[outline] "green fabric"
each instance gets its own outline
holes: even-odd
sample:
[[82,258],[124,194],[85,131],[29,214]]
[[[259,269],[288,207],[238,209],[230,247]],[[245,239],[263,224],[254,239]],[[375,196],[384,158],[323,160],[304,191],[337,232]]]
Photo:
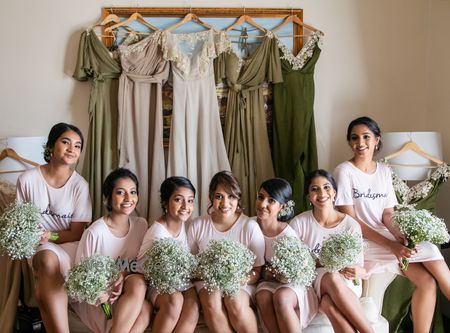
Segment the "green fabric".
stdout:
[[318,164],[314,115],[314,70],[321,51],[316,43],[312,57],[300,70],[294,70],[292,65],[287,60],[282,59],[283,82],[274,85],[273,139],[273,155],[274,167],[276,176],[286,179],[291,185],[293,190],[293,199],[295,203],[295,213],[298,214],[309,209],[307,199],[304,195],[304,181],[307,174],[318,168]]
[[233,173],[239,181],[242,192],[242,201],[245,213],[250,216],[255,215],[255,200],[260,184],[267,179],[274,177],[273,167],[266,124],[264,109],[263,82],[267,81],[275,83],[282,81],[280,58],[276,40],[273,36],[267,35],[254,53],[247,60],[242,60],[232,51],[220,54],[215,61],[215,75],[216,81],[226,80],[229,90],[228,95],[224,138],[231,169]]
[[[382,314],[389,322],[390,332],[401,333],[413,332],[411,317],[411,299],[414,289],[414,285],[406,278],[398,275],[388,287],[385,292],[383,301]],[[393,172],[392,173],[394,188],[396,192],[397,199],[400,204],[415,204],[415,209],[426,209],[435,214],[438,193],[441,185],[447,180],[447,176],[439,170],[435,170],[429,178],[411,188],[407,188],[405,183]],[[439,290],[431,333],[444,333],[443,320],[440,308],[439,295]],[[406,195],[410,192],[421,192],[413,189],[418,189],[426,183],[430,183],[432,187],[427,195],[423,197],[417,196],[410,197]],[[405,194],[399,190],[400,186],[407,190]],[[446,164],[438,168],[442,170],[448,168]]]
[[87,141],[85,145],[85,156],[82,173],[89,185],[93,211],[92,215],[93,221],[106,214],[106,210],[103,204],[101,189],[103,181],[110,172],[117,167],[117,114],[118,78],[121,72],[119,62],[113,58],[108,50],[92,31],[84,31],[81,35],[76,68],[73,77],[81,81],[92,80],[89,104],[89,131]]

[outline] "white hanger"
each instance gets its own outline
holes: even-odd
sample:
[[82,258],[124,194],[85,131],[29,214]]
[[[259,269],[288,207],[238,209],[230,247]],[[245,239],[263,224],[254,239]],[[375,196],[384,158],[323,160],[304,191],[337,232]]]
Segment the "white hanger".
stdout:
[[[408,151],[412,151],[429,160],[439,165],[443,163],[443,161],[439,160],[439,159],[432,156],[423,151],[414,141],[409,141],[404,145],[397,151],[384,157],[385,160],[389,160],[394,158]],[[406,166],[415,167],[434,168],[434,166],[414,165],[403,165],[391,164],[391,166]]]

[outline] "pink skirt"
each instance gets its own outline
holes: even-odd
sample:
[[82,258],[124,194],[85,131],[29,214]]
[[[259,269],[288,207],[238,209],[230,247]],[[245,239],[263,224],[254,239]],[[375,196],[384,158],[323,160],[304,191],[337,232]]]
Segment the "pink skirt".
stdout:
[[[402,275],[402,274],[397,257],[389,250],[376,243],[369,240],[365,240],[367,245],[364,253],[365,267],[367,271],[367,277],[375,273],[379,273],[388,272]],[[437,246],[429,242],[422,242],[417,245],[418,252],[412,256],[409,260],[410,263],[415,263],[438,260],[443,260],[443,256]],[[384,230],[376,230],[383,236],[391,240],[395,240],[395,237],[386,229]]]
[[[291,290],[296,294],[299,308],[299,313],[296,313],[299,317],[301,327],[304,328],[308,326],[310,322],[318,312],[319,306],[318,300],[313,288],[309,287],[294,286],[290,284],[286,284],[275,282],[268,281],[264,281],[259,283],[256,289],[256,293],[262,290],[267,290],[273,294],[278,290],[282,288],[287,288]],[[267,332],[267,330],[264,326],[262,319],[261,323],[265,331]]]

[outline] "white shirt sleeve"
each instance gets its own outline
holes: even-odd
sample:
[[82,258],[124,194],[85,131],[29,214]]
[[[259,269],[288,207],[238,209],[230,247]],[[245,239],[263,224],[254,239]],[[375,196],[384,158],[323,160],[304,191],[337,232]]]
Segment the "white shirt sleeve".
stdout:
[[336,206],[341,206],[354,205],[352,193],[352,185],[351,178],[348,173],[348,171],[342,163],[336,167],[333,173],[337,186],[337,193],[335,202]]

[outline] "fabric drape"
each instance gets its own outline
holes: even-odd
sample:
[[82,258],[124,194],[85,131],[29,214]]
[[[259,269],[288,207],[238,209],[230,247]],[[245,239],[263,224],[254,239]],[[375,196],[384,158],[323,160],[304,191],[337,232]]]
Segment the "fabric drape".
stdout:
[[169,75],[170,63],[163,59],[163,55],[159,46],[160,32],[156,32],[139,42],[131,45],[125,45],[118,48],[121,56],[122,73],[119,81],[118,110],[119,114],[118,131],[119,166],[130,169],[137,175],[139,182],[139,200],[136,210],[138,215],[145,218],[149,221],[155,221],[161,214],[159,191],[160,186],[165,177],[166,173],[163,142],[162,87]]
[[240,58],[236,53],[230,50],[217,58],[215,63],[216,81],[225,80],[229,88],[227,106],[225,128],[225,143],[232,171],[239,181],[242,192],[242,201],[245,213],[250,216],[255,215],[254,203],[259,186],[263,181],[273,177],[274,173],[266,124],[264,107],[263,86],[264,81],[277,83],[282,81],[280,58],[276,40],[270,32],[264,38],[261,44],[249,58],[245,60]]
[[92,84],[89,101],[89,131],[85,147],[85,156],[82,175],[88,181],[93,211],[92,218],[94,220],[105,214],[106,210],[103,204],[101,188],[104,180],[109,173],[117,167],[117,112],[118,78],[121,72],[119,62],[113,56],[92,30],[86,30],[81,34],[76,67],[73,77],[80,81],[91,80]]
[[298,214],[309,209],[307,199],[304,193],[304,186],[305,176],[312,171],[317,169],[318,163],[314,114],[314,70],[321,51],[318,45],[320,35],[316,34],[311,36],[309,40],[295,57],[279,40],[283,82],[274,84],[273,91],[274,101],[273,124],[273,161],[276,176],[286,179],[292,185],[295,214]]
[[206,214],[209,201],[208,193],[209,189],[209,183],[214,174],[223,170],[230,170],[229,164],[220,123],[218,104],[214,79],[213,59],[230,47],[223,32],[212,30],[185,34],[173,34],[169,32],[163,32],[162,39],[162,46],[165,59],[172,61],[173,91],[173,108],[168,159],[167,176],[184,176],[190,179],[197,191],[194,216]]

